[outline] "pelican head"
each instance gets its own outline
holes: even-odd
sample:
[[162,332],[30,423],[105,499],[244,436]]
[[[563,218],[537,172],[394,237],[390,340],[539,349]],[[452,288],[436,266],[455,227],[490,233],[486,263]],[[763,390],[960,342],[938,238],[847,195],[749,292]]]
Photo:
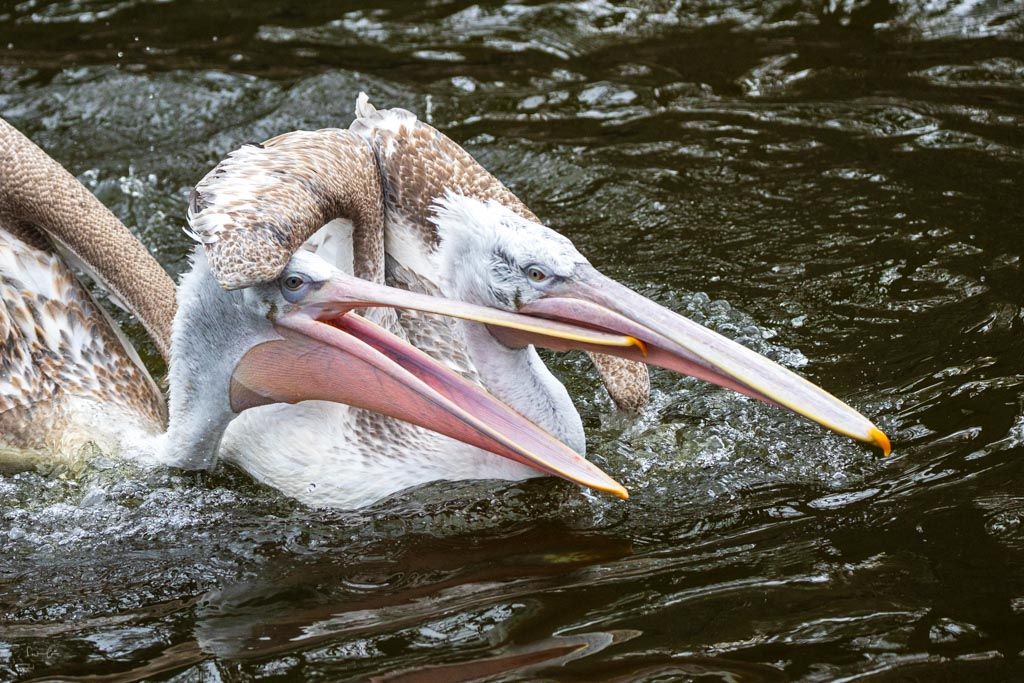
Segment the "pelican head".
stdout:
[[589,261],[580,253],[569,239],[544,225],[521,216],[499,202],[482,200],[449,192],[435,204],[433,219],[440,242],[438,255],[446,278],[445,289],[449,296],[468,302],[511,310],[519,310],[553,294],[560,287],[573,281],[581,270],[590,267]]
[[499,202],[449,192],[434,202],[433,219],[439,240],[438,253],[446,279],[445,293],[453,298],[632,338],[638,343],[611,349],[517,330],[491,329],[492,335],[507,346],[534,344],[560,350],[572,348],[601,352],[674,370],[736,391],[771,404],[783,406],[841,434],[879,446],[887,455],[890,448],[887,437],[864,416],[827,392],[761,355],[669,310],[600,273],[565,237]]

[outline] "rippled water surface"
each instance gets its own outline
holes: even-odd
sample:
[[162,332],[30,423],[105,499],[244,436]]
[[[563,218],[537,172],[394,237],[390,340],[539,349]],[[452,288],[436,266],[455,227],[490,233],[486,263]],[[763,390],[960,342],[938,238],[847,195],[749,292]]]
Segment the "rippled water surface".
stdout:
[[[655,401],[639,419],[617,415],[582,355],[551,359],[584,413],[593,459],[632,490],[628,503],[593,496],[561,481],[424,487],[355,514],[307,509],[229,469],[196,475],[140,470],[111,459],[0,476],[0,679],[129,680],[650,680],[1019,679],[1024,675],[1024,250],[1024,9],[994,0],[699,2],[627,0],[383,3],[257,1],[230,6],[181,0],[27,0],[0,5],[0,113],[58,158],[130,225],[170,270],[179,273],[190,245],[180,230],[189,188],[230,149],[292,129],[347,125],[360,89],[379,106],[405,106],[458,140],[607,273],[804,373],[879,421],[897,447],[890,459],[790,416],[694,381],[654,372]],[[164,372],[137,324],[125,321],[157,373]]]

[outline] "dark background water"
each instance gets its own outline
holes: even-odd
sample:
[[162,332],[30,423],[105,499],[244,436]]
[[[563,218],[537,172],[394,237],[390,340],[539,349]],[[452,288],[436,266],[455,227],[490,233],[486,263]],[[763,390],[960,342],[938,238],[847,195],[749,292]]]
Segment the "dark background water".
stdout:
[[0,679],[139,680],[367,679],[412,681],[489,680],[1010,680],[1024,676],[1024,290],[1021,231],[1024,206],[1024,9],[1012,2],[649,2],[410,2],[206,3],[184,0],[27,1],[0,5],[0,113],[62,161],[128,223],[171,271],[181,272],[190,244],[181,232],[188,189],[230,149],[292,129],[347,125],[360,89],[379,107],[405,106],[458,140],[607,273],[804,373],[878,420],[896,444],[890,459],[789,416],[693,381],[656,372],[654,404],[637,420],[615,415],[583,356],[551,358],[580,403],[594,459],[634,493],[627,503],[590,495],[559,481],[426,487],[358,513],[311,511],[227,469],[201,476],[151,472],[102,457],[0,478]]

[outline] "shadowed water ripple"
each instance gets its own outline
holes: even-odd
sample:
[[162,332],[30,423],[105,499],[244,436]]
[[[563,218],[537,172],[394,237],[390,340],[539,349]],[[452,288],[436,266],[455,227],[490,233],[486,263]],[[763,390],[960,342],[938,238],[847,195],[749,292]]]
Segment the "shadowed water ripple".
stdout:
[[[888,460],[788,415],[688,379],[654,372],[654,401],[638,418],[616,415],[583,356],[548,356],[584,414],[591,457],[632,490],[630,502],[611,501],[554,480],[427,486],[358,512],[311,511],[231,470],[185,475],[143,469],[101,457],[15,473],[0,469],[0,679],[141,680],[697,680],[1011,679],[1024,668],[1024,459],[1024,282],[1021,271],[1024,20],[1015,2],[693,2],[385,3],[371,10],[354,2],[211,4],[133,0],[26,1],[0,10],[0,113],[48,149],[133,228],[169,270],[182,271],[190,244],[180,232],[189,189],[230,149],[292,129],[347,125],[360,89],[379,105],[408,107],[458,140],[607,274],[796,370],[878,419],[897,447]],[[163,371],[140,326],[118,314],[156,372]]]

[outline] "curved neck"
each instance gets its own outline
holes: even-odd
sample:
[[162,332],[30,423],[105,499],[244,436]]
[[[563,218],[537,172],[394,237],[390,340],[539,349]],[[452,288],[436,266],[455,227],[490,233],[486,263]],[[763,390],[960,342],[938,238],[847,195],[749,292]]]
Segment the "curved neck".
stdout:
[[212,276],[203,249],[197,248],[192,257],[192,269],[182,277],[180,288],[180,306],[174,321],[172,355],[168,373],[169,414],[167,435],[162,458],[165,464],[186,469],[209,469],[217,463],[220,444],[227,426],[238,415],[232,410],[229,399],[232,373],[247,350],[262,341],[274,338],[271,327],[264,319],[254,319],[245,303],[246,293],[228,291],[221,288]]
[[347,130],[327,129],[313,132],[299,131],[281,135],[261,144],[244,146],[231,154],[198,183],[191,197],[188,216],[192,236],[205,246],[210,268],[218,283],[226,289],[237,289],[275,280],[301,245],[325,225],[340,218],[352,222],[354,275],[370,280],[382,282],[384,257],[384,210],[380,175],[374,154],[367,144]]
[[122,301],[141,321],[165,358],[169,358],[171,327],[176,308],[175,289],[173,281],[137,238],[71,174],[7,122],[0,119],[0,221],[13,226],[28,242],[41,246],[47,240],[79,260],[98,279],[100,284]]

